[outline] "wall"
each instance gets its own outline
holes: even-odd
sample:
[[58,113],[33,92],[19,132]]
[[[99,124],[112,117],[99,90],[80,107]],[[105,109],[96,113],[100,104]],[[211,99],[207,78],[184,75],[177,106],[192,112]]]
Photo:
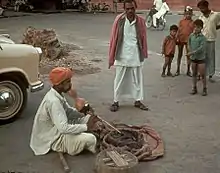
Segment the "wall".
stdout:
[[[192,6],[195,9],[193,10],[198,10],[196,6],[197,6],[197,2],[199,2],[199,0],[167,0],[167,2],[171,10],[173,11],[177,10],[181,10],[182,11],[186,5]],[[141,10],[145,10],[150,9],[153,3],[153,0],[136,0],[138,5],[138,9]],[[220,11],[220,0],[209,0],[210,6],[213,10],[218,11]],[[105,2],[110,5],[113,10],[113,0],[91,0],[92,4],[93,3]],[[123,7],[121,3],[118,4],[118,9],[121,10],[123,9]]]

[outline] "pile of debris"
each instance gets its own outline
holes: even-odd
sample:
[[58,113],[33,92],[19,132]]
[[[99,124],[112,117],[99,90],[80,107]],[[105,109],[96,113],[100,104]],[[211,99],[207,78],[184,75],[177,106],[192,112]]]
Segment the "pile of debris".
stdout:
[[29,26],[26,30],[23,36],[24,36],[24,38],[22,42],[23,44],[27,44],[32,45],[36,47],[40,47],[42,49],[43,53],[43,57],[48,58],[51,60],[59,59],[63,53],[63,49],[56,35],[55,30],[51,29],[37,29],[33,27]]
[[24,37],[22,43],[31,45],[35,47],[39,47],[42,49],[43,55],[41,58],[40,65],[40,73],[43,74],[47,74],[55,67],[67,67],[73,69],[76,74],[84,75],[87,74],[91,74],[96,73],[100,71],[100,68],[96,67],[95,66],[93,62],[88,60],[88,58],[84,56],[84,54],[80,52],[78,54],[77,51],[81,50],[79,47],[73,44],[62,43],[58,38],[54,29],[37,29],[31,26],[29,26],[26,30],[23,35]]

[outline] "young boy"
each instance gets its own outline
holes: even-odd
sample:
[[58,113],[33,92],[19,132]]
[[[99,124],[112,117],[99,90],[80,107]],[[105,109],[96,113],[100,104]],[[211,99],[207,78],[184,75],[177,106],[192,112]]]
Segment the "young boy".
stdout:
[[195,25],[194,31],[190,36],[188,42],[189,49],[189,53],[187,55],[188,57],[189,55],[192,63],[193,82],[193,88],[191,94],[197,94],[197,79],[198,71],[202,78],[203,86],[203,91],[202,95],[205,96],[207,95],[206,76],[206,68],[205,64],[206,52],[206,40],[205,36],[201,33],[201,31],[203,28],[203,21],[199,19],[198,19],[194,21],[194,25]]
[[[177,65],[177,70],[175,76],[179,76],[180,74],[181,59],[182,59],[183,52],[184,46],[187,53],[188,51],[187,45],[188,39],[191,33],[193,33],[194,28],[193,19],[192,21],[193,9],[189,6],[188,5],[185,9],[184,17],[179,23],[179,27],[177,35],[178,54]],[[190,59],[187,55],[187,71],[186,75],[191,77],[190,66]]]
[[165,61],[163,67],[162,75],[160,76],[164,77],[166,76],[165,73],[166,73],[166,69],[168,68],[167,72],[167,76],[173,76],[171,72],[171,67],[172,61],[174,57],[176,44],[176,35],[178,30],[178,26],[177,25],[174,25],[170,26],[170,35],[169,35],[164,39],[162,49],[162,55],[164,55]]

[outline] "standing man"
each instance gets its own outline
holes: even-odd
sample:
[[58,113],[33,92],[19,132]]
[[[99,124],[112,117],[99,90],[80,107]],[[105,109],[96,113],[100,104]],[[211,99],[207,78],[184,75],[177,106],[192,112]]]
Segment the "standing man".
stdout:
[[86,149],[94,153],[96,152],[96,137],[92,134],[88,132],[95,128],[94,124],[98,121],[98,117],[88,115],[84,116],[81,114],[74,108],[69,105],[63,95],[63,93],[67,93],[71,88],[72,84],[71,83],[72,74],[71,70],[67,68],[57,67],[51,71],[49,77],[51,82],[53,86],[47,93],[41,103],[35,116],[31,137],[30,146],[33,151],[35,155],[42,155],[46,154],[51,150],[59,152],[67,153],[71,155],[76,155]]
[[207,41],[206,47],[207,45],[206,54],[206,70],[207,68],[206,72],[209,77],[209,81],[212,82],[214,82],[214,80],[212,79],[215,73],[215,41],[217,37],[217,30],[220,29],[220,13],[215,12],[209,9],[209,2],[205,0],[201,0],[197,5],[197,6],[200,10],[202,13],[202,15],[198,18],[202,20],[204,24],[202,32],[205,37],[206,37]]
[[119,100],[120,96],[126,96],[135,100],[134,106],[140,109],[144,110],[148,110],[148,107],[141,102],[144,98],[143,79],[142,69],[143,67],[144,59],[148,57],[147,48],[146,28],[145,21],[142,17],[137,16],[135,12],[137,6],[135,0],[124,0],[124,8],[125,12],[117,16],[115,20],[113,25],[112,30],[110,41],[109,56],[109,68],[114,65],[116,69],[116,74],[114,82],[114,102],[109,109],[113,112],[118,111],[119,107]]

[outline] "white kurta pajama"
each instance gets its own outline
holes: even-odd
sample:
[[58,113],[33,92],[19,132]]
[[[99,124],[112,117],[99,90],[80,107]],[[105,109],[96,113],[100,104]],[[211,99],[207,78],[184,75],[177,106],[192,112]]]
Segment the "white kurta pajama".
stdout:
[[114,102],[118,102],[120,98],[124,97],[127,98],[132,98],[136,100],[134,101],[139,101],[143,100],[144,96],[143,91],[143,73],[142,75],[143,62],[140,62],[137,37],[136,32],[135,24],[136,20],[134,20],[131,24],[127,18],[126,17],[124,28],[124,32],[122,46],[121,53],[118,55],[120,56],[116,61],[115,59],[114,65],[116,68],[116,74],[114,82]]
[[215,42],[217,38],[217,30],[216,28],[219,24],[220,26],[220,13],[218,12],[211,11],[211,12],[208,17],[205,17],[203,14],[198,18],[202,20],[204,24],[203,27],[202,34],[206,37],[207,41],[206,50],[206,69],[207,75],[212,76],[214,76],[215,72],[215,65],[216,67],[215,58]]
[[55,90],[52,88],[45,96],[36,114],[34,121],[31,137],[30,146],[36,155],[42,155],[48,153],[50,150],[67,153],[71,155],[75,155],[86,149],[94,153],[96,146],[96,137],[92,134],[84,132],[87,131],[87,126],[86,124],[90,116],[88,115],[84,117],[68,104],[65,98],[62,96]]
[[159,11],[163,3],[162,0],[154,0],[153,6],[154,5],[155,5],[155,9],[158,11]]
[[159,11],[155,14],[153,16],[153,24],[156,28],[157,23],[157,19],[160,19],[162,17],[170,10],[169,7],[166,2],[163,2],[161,7]]

